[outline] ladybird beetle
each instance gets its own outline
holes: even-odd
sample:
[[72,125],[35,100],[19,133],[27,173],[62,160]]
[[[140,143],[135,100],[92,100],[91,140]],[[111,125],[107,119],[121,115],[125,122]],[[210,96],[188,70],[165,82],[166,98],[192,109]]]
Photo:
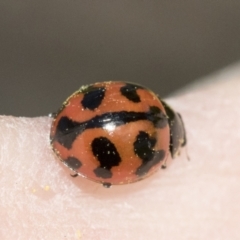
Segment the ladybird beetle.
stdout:
[[70,96],[63,104],[59,111],[54,116],[51,128],[50,138],[52,149],[61,161],[78,175],[102,184],[106,187],[113,185],[124,184],[135,182],[147,177],[161,167],[164,168],[169,154],[171,154],[172,158],[179,154],[180,150],[186,143],[186,136],[182,119],[180,115],[173,110],[155,94],[150,90],[142,86],[133,83],[109,81],[110,82],[100,82],[84,86]]

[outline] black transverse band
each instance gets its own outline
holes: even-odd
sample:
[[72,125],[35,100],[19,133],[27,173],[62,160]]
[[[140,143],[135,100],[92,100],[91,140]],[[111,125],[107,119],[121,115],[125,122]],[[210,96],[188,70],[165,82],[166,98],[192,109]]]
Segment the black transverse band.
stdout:
[[107,125],[110,124],[115,127],[126,124],[126,123],[133,122],[141,120],[147,120],[153,123],[156,128],[163,128],[169,123],[166,116],[157,106],[151,106],[148,112],[139,112],[127,111],[113,112],[105,113],[101,115],[98,115],[87,121],[83,122],[79,122],[73,121],[67,117],[62,117],[59,121],[57,126],[56,133],[52,141],[58,141],[60,144],[69,149],[71,148],[73,142],[77,136],[87,129],[96,128],[107,128]]

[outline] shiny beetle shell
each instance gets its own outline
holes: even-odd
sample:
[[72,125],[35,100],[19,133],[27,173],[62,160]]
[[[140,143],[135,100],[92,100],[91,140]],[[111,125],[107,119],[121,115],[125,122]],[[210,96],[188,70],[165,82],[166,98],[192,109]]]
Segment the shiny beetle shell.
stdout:
[[[170,152],[173,157],[185,143],[185,132],[180,116],[176,113],[165,103],[160,100],[153,92],[146,88],[136,84],[124,82],[110,82],[100,82],[82,87],[68,98],[53,119],[50,136],[52,149],[64,164],[76,173],[93,181],[101,183],[106,186],[114,184],[125,184],[135,182],[149,176],[162,166],[164,166]],[[170,119],[167,114],[171,115]],[[174,134],[177,135],[174,139]]]

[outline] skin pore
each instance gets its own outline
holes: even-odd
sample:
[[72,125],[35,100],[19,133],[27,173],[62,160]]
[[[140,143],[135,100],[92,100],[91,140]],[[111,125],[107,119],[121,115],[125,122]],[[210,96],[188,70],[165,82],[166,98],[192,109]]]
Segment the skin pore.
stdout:
[[[5,240],[20,239],[44,239],[48,240],[57,239],[92,239],[101,240],[112,239],[137,240],[154,239],[168,240],[175,239],[181,240],[204,239],[230,239],[234,240],[239,238],[238,227],[240,219],[240,163],[239,159],[240,151],[238,145],[240,141],[240,107],[240,66],[236,66],[211,76],[204,82],[180,92],[166,101],[177,111],[181,113],[186,126],[188,140],[187,149],[183,149],[180,156],[172,161],[168,160],[166,169],[161,169],[148,178],[136,183],[112,187],[107,189],[98,184],[80,177],[73,178],[69,175],[73,172],[66,169],[53,154],[49,144],[49,134],[51,122],[50,117],[29,118],[6,116],[0,116],[0,184],[1,188],[0,197],[0,239]],[[187,160],[187,151],[191,160]]]

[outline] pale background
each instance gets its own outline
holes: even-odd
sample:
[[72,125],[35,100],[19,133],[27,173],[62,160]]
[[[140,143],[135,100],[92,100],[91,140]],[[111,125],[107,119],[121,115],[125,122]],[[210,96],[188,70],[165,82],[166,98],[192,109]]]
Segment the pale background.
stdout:
[[21,0],[0,0],[0,114],[9,114],[17,116],[34,116],[45,115],[57,109],[65,98],[83,84],[110,79],[121,79],[140,83],[153,89],[164,97],[181,88],[190,82],[236,61],[240,58],[240,1],[208,0],[197,1],[197,0],[148,1],[138,0],[125,1],[105,0],[98,1],[86,0],[73,1],[55,0]]

